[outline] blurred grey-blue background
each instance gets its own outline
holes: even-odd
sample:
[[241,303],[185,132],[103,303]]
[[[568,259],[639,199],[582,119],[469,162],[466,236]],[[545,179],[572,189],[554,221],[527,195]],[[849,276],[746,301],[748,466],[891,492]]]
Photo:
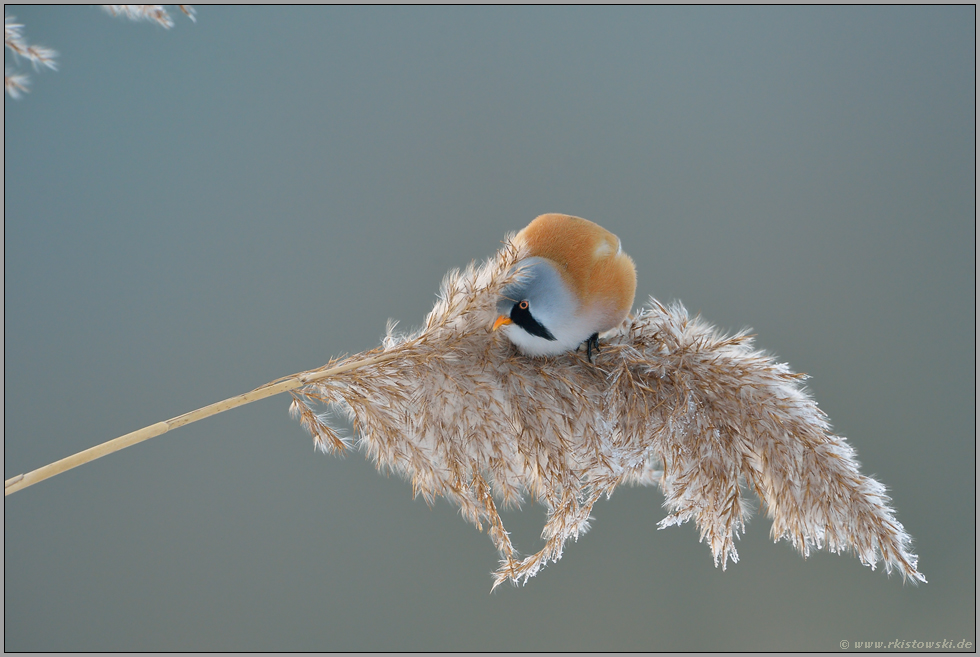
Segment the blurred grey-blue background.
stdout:
[[[804,561],[787,542],[771,543],[767,518],[755,516],[727,573],[715,568],[693,525],[658,531],[663,495],[654,488],[623,488],[595,508],[593,529],[524,587],[489,590],[497,558],[490,542],[443,500],[430,509],[399,477],[379,475],[362,456],[321,456],[278,397],[195,424],[56,477],[4,499],[6,650],[837,650],[843,641],[975,640],[975,7],[870,8],[200,8],[196,24],[176,12],[174,29],[116,19],[95,8],[8,7],[30,41],[58,49],[60,70],[36,72],[7,55],[6,66],[31,75],[31,93],[4,103],[4,475],[9,478],[119,435],[379,343],[389,316],[408,328],[423,322],[445,271],[491,255],[505,235],[543,212],[566,212],[594,220],[618,234],[640,270],[637,302],[678,299],[727,331],[753,326],[758,344],[809,375],[815,398],[858,452],[864,471],[886,483],[931,583],[916,588],[862,566],[853,555],[817,554]],[[536,546],[544,510],[533,505],[505,517],[525,551]]]

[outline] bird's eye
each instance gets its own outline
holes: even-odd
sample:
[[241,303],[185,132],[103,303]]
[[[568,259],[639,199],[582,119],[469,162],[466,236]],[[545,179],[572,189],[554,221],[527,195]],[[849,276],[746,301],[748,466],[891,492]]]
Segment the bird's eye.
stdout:
[[519,308],[522,310],[527,310],[529,305],[527,300],[522,300],[519,304]]

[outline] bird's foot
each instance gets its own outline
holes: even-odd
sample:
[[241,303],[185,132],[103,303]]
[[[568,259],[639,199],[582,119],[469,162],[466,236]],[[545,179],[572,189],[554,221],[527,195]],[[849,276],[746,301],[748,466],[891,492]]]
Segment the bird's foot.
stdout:
[[597,355],[600,352],[598,340],[598,333],[594,333],[586,340],[587,356],[590,363],[594,362],[593,361],[592,357],[593,349]]

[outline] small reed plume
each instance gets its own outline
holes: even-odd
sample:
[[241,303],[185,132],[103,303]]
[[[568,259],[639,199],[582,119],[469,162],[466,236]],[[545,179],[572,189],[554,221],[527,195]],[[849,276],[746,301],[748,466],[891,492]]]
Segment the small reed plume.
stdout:
[[[859,472],[853,449],[831,430],[827,419],[804,390],[801,376],[754,347],[746,333],[725,336],[678,305],[666,307],[655,300],[604,337],[594,363],[578,351],[540,359],[521,355],[502,335],[491,331],[501,290],[514,280],[513,266],[525,255],[511,238],[487,264],[449,273],[424,327],[408,335],[396,335],[391,325],[381,347],[270,383],[246,393],[122,436],[5,482],[5,496],[79,465],[192,422],[286,391],[294,397],[290,408],[323,452],[342,452],[355,446],[329,425],[330,408],[351,419],[361,447],[380,469],[402,473],[429,503],[442,496],[458,506],[466,518],[488,534],[502,557],[493,583],[527,581],[549,562],[560,559],[566,541],[586,533],[594,504],[622,484],[658,485],[665,494],[663,527],[695,521],[718,566],[737,561],[734,539],[743,532],[749,513],[744,491],[755,491],[773,522],[772,537],[787,539],[806,557],[812,548],[852,552],[872,569],[879,563],[914,582],[924,582],[908,535],[895,517],[883,485]],[[519,555],[498,513],[497,503],[518,505],[530,499],[547,507],[543,549],[527,556]]]
[[[103,9],[113,16],[121,16],[134,21],[149,21],[168,29],[175,25],[164,5],[102,5]],[[181,12],[193,21],[196,21],[194,8],[190,5],[176,5]]]
[[[42,66],[57,71],[56,57],[58,53],[52,49],[41,46],[32,46],[26,43],[22,34],[23,25],[15,22],[13,17],[5,15],[5,46],[17,57],[27,59],[37,69]],[[103,9],[111,15],[125,17],[135,21],[148,20],[167,29],[173,27],[174,23],[164,5],[102,5]],[[28,91],[29,77],[5,68],[5,92],[15,100]],[[178,9],[192,21],[196,21],[194,8],[190,5],[177,5]]]
[[[756,349],[745,332],[727,338],[677,304],[667,308],[655,300],[605,338],[593,365],[581,352],[540,359],[521,356],[507,340],[490,332],[501,290],[514,278],[511,269],[524,255],[510,242],[485,266],[450,273],[423,328],[406,336],[389,333],[379,349],[325,365],[322,371],[371,358],[388,357],[338,378],[326,377],[292,391],[291,413],[309,430],[321,451],[344,451],[352,446],[332,428],[318,404],[334,408],[352,421],[360,446],[380,469],[398,472],[410,479],[415,493],[430,502],[440,496],[452,501],[481,531],[485,526],[502,559],[494,583],[527,581],[546,563],[560,559],[565,542],[586,532],[594,503],[621,484],[659,484],[669,513],[660,528],[695,520],[717,566],[738,561],[734,540],[744,529],[749,513],[743,494],[747,486],[756,492],[773,521],[773,539],[787,538],[806,557],[812,549],[853,550],[864,564],[898,570],[904,578],[925,582],[903,527],[895,518],[883,485],[859,472],[853,449],[831,431],[826,417],[802,388],[803,377]],[[527,496],[547,507],[543,550],[520,557],[499,515],[496,503],[521,504]],[[317,369],[304,374],[317,379]]]
[[[58,53],[52,49],[42,46],[28,44],[23,35],[23,25],[15,22],[15,17],[5,15],[4,20],[5,47],[14,54],[16,58],[27,59],[37,71],[41,67],[57,70],[56,58]],[[17,73],[5,68],[5,92],[13,98],[17,98],[28,91],[29,78],[23,74]]]

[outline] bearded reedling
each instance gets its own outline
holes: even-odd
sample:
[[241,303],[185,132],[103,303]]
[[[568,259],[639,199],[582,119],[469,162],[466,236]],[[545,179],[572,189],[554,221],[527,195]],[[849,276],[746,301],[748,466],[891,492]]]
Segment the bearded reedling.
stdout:
[[514,266],[518,277],[502,291],[502,297],[497,306],[499,314],[493,325],[493,330],[503,329],[504,334],[522,353],[532,356],[556,355],[586,344],[589,361],[598,345],[599,334],[620,325],[632,308],[636,285],[636,270],[632,259],[622,251],[620,239],[594,222],[568,215],[546,214],[539,217],[517,234],[513,241],[528,254]]

